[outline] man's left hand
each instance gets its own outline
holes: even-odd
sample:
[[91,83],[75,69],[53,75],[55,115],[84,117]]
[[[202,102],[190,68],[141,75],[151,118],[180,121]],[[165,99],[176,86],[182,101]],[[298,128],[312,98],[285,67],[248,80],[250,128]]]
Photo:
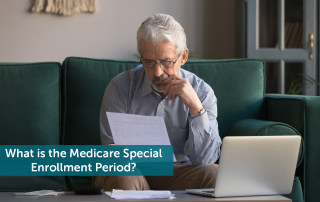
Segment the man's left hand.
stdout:
[[191,115],[193,115],[197,113],[203,108],[202,105],[201,101],[199,99],[197,94],[187,79],[181,77],[177,75],[173,74],[174,75],[171,75],[166,79],[161,82],[163,83],[167,83],[167,85],[163,93],[168,95],[168,99],[171,100],[172,98],[176,98],[178,96],[182,101],[189,109]]

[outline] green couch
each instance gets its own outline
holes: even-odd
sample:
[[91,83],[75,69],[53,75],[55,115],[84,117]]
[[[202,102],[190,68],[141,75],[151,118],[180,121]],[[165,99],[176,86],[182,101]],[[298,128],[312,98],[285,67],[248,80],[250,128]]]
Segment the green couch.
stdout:
[[[38,144],[51,145],[59,144],[72,145],[101,145],[99,130],[99,112],[104,91],[110,80],[119,73],[133,68],[140,63],[134,60],[108,60],[70,57],[65,59],[62,65],[54,62],[42,63],[0,63],[0,143],[6,145]],[[221,138],[228,136],[253,135],[301,135],[305,141],[301,146],[292,193],[286,196],[290,198],[295,202],[302,202],[304,196],[306,201],[311,202],[317,200],[317,192],[320,188],[317,184],[320,177],[319,165],[316,160],[320,153],[318,147],[317,130],[319,130],[320,98],[307,96],[265,95],[265,64],[262,60],[242,59],[238,60],[189,60],[182,68],[195,73],[209,84],[213,89],[218,99],[218,117],[219,129]],[[70,190],[79,185],[90,185],[91,177],[74,177],[62,176],[60,177],[0,177],[0,191],[27,191],[45,189],[57,189]]]

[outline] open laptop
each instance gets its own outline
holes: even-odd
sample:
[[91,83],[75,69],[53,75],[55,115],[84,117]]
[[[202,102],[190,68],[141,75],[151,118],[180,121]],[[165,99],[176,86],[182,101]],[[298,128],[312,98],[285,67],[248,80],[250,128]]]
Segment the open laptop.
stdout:
[[290,136],[263,136],[229,137],[225,137],[223,141],[219,165],[215,189],[186,189],[185,192],[215,197],[245,196],[262,195],[266,195],[287,194],[291,193],[298,156],[300,147],[301,137],[297,135]]

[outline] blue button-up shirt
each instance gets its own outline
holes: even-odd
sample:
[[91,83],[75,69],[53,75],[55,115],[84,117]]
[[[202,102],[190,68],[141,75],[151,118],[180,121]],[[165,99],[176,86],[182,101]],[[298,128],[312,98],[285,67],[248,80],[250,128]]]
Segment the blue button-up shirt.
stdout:
[[164,118],[167,130],[171,144],[174,145],[174,152],[177,162],[190,161],[194,165],[198,165],[214,163],[219,158],[220,152],[221,139],[219,135],[217,119],[217,100],[211,87],[201,79],[192,73],[180,68],[179,72],[179,76],[187,79],[193,87],[206,111],[204,114],[193,119],[188,116],[189,112],[189,108],[183,103],[179,97],[169,100],[167,95],[164,99],[153,90],[147,75],[143,67],[140,65],[135,68],[121,73],[111,80],[105,91],[102,103],[100,115],[100,132],[102,144],[112,144],[114,143],[106,114],[106,112],[113,112],[153,116],[160,116]]

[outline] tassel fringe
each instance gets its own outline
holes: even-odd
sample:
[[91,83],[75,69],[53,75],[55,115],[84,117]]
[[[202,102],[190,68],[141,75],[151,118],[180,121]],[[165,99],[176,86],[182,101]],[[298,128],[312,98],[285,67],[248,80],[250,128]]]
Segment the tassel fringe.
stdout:
[[65,16],[71,16],[85,12],[94,13],[98,11],[98,9],[97,0],[34,0],[32,6],[31,11],[34,12],[39,12],[43,11],[48,13],[57,14]]

